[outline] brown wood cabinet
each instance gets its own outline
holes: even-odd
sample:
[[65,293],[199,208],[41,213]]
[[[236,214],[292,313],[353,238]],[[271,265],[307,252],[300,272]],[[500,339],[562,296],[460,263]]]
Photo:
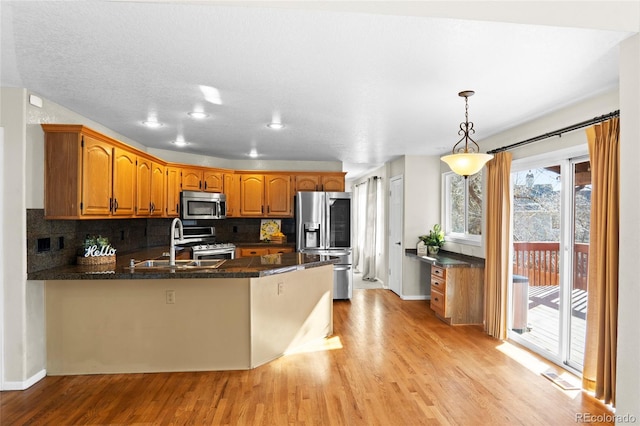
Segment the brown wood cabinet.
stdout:
[[345,186],[344,175],[339,176],[331,175],[322,175],[321,178],[321,191],[344,192]]
[[149,216],[151,212],[151,182],[152,160],[140,157],[138,160],[137,171],[137,192],[136,211],[136,215],[141,216]]
[[202,185],[203,173],[201,169],[191,168],[186,168],[182,167],[182,190],[198,191],[202,191]]
[[240,174],[240,217],[293,217],[293,211],[292,206],[293,202],[291,194],[291,179],[290,175],[278,175]]
[[137,176],[137,203],[136,216],[164,216],[165,209],[164,206],[164,184],[165,174],[164,165],[143,157],[138,157]]
[[66,125],[42,124],[45,134],[45,219],[87,219],[115,217],[132,217],[136,191],[136,180],[135,151],[127,149],[127,146],[80,125]]
[[93,219],[115,217],[179,216],[179,195],[182,190],[221,192],[227,195],[227,217],[293,217],[294,192],[301,190],[344,191],[344,172],[264,172],[237,171],[167,163],[153,156],[81,125],[41,124],[45,134],[45,219]]
[[168,217],[178,217],[180,209],[179,204],[180,200],[181,182],[181,168],[174,166],[168,166],[165,168],[166,182],[165,180],[166,188],[166,192],[165,215]]
[[265,196],[266,212],[265,216],[270,217],[293,217],[293,200],[291,196],[291,177],[288,175],[265,175]]
[[223,177],[223,172],[215,169],[206,169],[203,173],[203,190],[206,192],[222,193],[223,191],[224,178]]
[[113,167],[113,199],[112,214],[115,216],[133,216],[135,213],[137,186],[136,175],[137,170],[136,165],[137,156],[132,152],[119,148],[114,148]]
[[295,192],[300,191],[322,191],[343,192],[345,188],[344,173],[338,173],[303,174],[295,175]]
[[240,175],[232,173],[224,173],[224,191],[226,198],[227,217],[240,217]]
[[431,297],[430,306],[439,318],[452,325],[475,324],[481,324],[483,320],[484,298],[483,290],[484,268],[476,267],[463,267],[443,268],[432,264],[431,269]]
[[294,248],[291,246],[280,246],[272,245],[272,246],[238,247],[236,250],[236,257],[241,257],[262,256],[272,254],[287,253],[294,252]]
[[110,216],[113,203],[112,191],[113,179],[113,145],[88,135],[83,135],[83,143],[82,192],[82,214],[87,215]]
[[164,195],[165,189],[164,183],[165,181],[165,166],[159,163],[152,162],[152,171],[150,184],[151,186],[150,192],[151,196],[151,211],[150,215],[156,217],[160,217],[164,216],[165,208],[164,209],[165,201]]
[[240,216],[245,217],[262,217],[264,214],[264,175],[250,174],[242,174],[240,177]]

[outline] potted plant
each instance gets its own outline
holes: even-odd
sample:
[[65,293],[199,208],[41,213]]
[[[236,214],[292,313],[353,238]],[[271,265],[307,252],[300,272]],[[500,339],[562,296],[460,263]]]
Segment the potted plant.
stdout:
[[439,224],[435,224],[433,228],[429,232],[429,234],[417,237],[427,246],[429,254],[437,254],[439,250],[445,243],[444,232]]

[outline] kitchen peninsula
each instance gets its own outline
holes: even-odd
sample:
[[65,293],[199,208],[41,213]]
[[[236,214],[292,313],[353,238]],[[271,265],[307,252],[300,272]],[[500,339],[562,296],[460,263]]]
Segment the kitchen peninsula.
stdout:
[[117,264],[110,266],[86,266],[72,265],[31,273],[29,279],[46,280],[47,370],[48,375],[228,370],[250,369],[271,361],[292,349],[323,338],[333,333],[333,258],[290,253],[226,260],[214,269],[131,269],[130,257],[139,260],[162,256],[162,247],[119,256]]

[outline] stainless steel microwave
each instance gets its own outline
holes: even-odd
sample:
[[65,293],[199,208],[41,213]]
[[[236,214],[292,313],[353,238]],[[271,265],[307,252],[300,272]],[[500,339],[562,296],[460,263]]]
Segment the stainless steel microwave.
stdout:
[[193,191],[181,191],[180,215],[182,219],[222,219],[226,218],[226,198],[225,194],[219,193],[212,193]]

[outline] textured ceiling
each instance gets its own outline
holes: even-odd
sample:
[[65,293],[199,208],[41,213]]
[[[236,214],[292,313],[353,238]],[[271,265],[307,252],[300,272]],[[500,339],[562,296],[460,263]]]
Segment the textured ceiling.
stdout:
[[[262,160],[313,160],[342,161],[346,171],[362,170],[401,155],[444,154],[458,140],[457,127],[464,118],[464,101],[456,93],[470,88],[477,93],[470,100],[470,119],[475,122],[477,140],[569,104],[618,87],[617,44],[630,34],[622,32],[448,19],[285,8],[240,7],[207,3],[2,1],[2,86],[24,87],[81,114],[147,146],[232,159],[246,159],[254,147]],[[165,125],[158,129],[148,129],[140,123],[152,115]],[[287,126],[278,132],[265,127],[273,119],[280,119]],[[199,122],[186,114],[197,108],[210,115]],[[179,149],[170,142],[181,135],[190,145]]]

